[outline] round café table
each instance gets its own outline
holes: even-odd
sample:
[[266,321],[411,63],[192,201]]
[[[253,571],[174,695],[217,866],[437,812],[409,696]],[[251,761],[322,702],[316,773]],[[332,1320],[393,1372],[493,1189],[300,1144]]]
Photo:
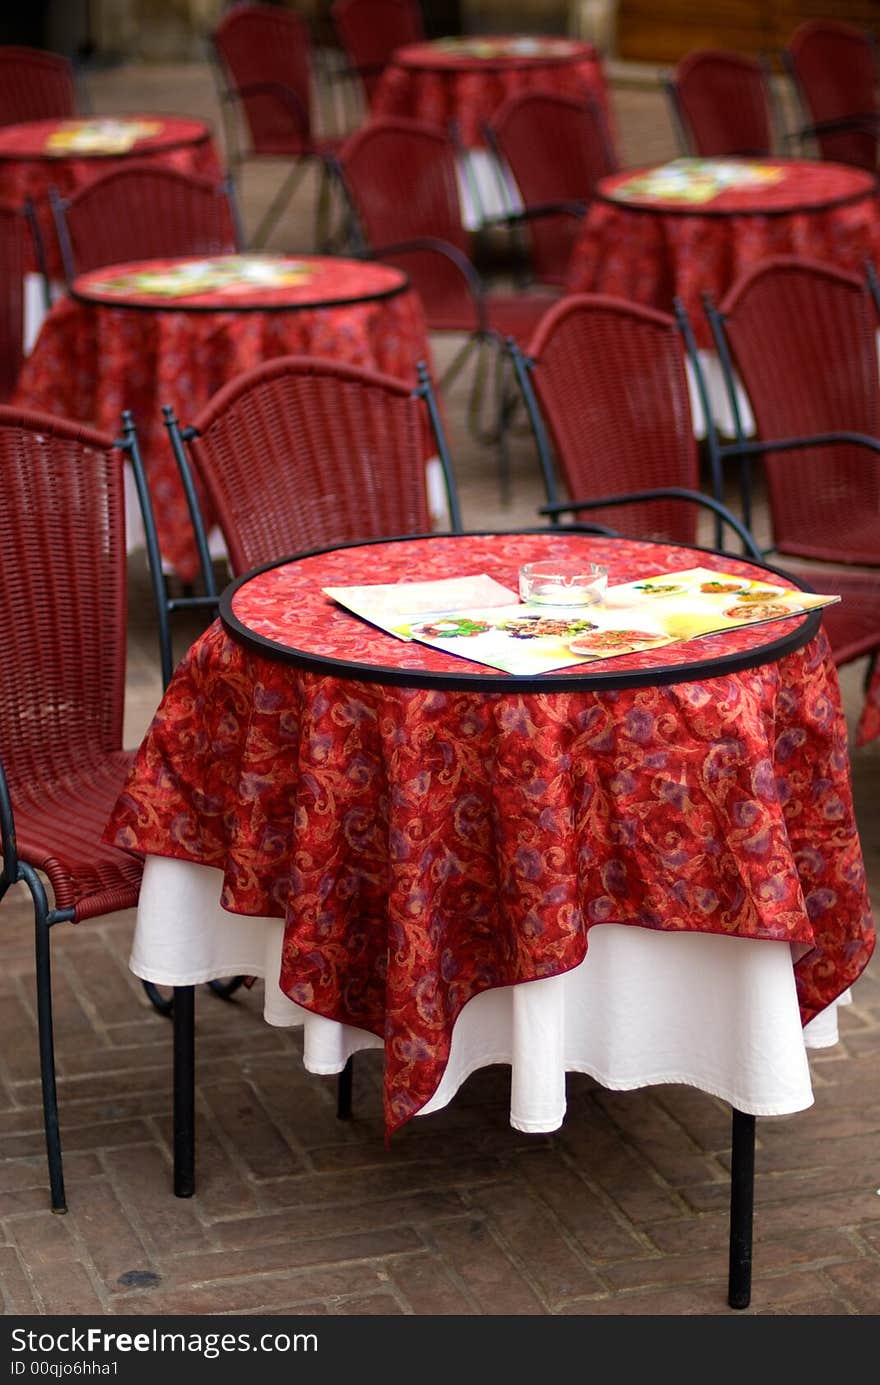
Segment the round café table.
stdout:
[[554,1131],[565,1117],[565,1072],[582,1071],[613,1090],[682,1082],[722,1098],[734,1107],[729,1303],[744,1308],[750,1295],[754,1116],[798,1111],[813,1102],[806,1048],[836,1043],[836,1008],[871,957],[874,936],[850,789],[845,726],[835,672],[817,612],[537,676],[516,677],[383,632],[330,601],[322,588],[487,574],[515,591],[519,566],[534,559],[601,562],[612,584],[702,566],[765,583],[776,574],[733,558],[669,545],[547,532],[426,537],[364,544],[298,556],[241,577],[222,595],[221,618],[197,641],[173,677],[107,827],[107,841],[146,856],[131,967],[142,978],[175,986],[175,1192],[193,1192],[193,985],[224,974],[264,975],[266,1019],[304,1028],[304,1064],[315,1072],[341,1072],[359,1048],[382,1048],[386,1137],[414,1116],[442,1108],[469,1074],[486,1064],[511,1064],[511,1123],[525,1132]]
[[502,197],[500,172],[485,145],[483,129],[506,98],[526,90],[547,89],[556,94],[593,97],[610,119],[607,86],[599,52],[588,42],[553,36],[515,35],[511,36],[449,37],[408,45],[397,50],[381,76],[370,109],[374,116],[406,116],[449,128],[453,124],[464,150],[458,175],[463,224],[469,229],[477,229],[484,219],[510,211],[510,194]]
[[[321,356],[375,369],[416,383],[416,364],[431,358],[421,306],[402,271],[384,265],[332,257],[243,254],[200,259],[157,260],[105,267],[80,276],[51,310],[19,378],[14,402],[116,432],[124,408],[133,412],[148,475],[164,562],[187,581],[199,572],[185,498],[162,419],[162,405],[170,405],[186,426],[220,387],[237,375],[270,358],[290,354]],[[133,495],[127,511],[130,547],[142,537]]]
[[28,199],[33,205],[46,259],[45,269],[49,280],[61,281],[64,276],[49,200],[49,188],[53,187],[66,198],[99,176],[135,161],[161,164],[204,177],[219,178],[223,170],[207,123],[193,118],[153,114],[138,114],[41,120],[0,127],[0,198],[22,206]]
[[800,160],[677,160],[670,164],[615,174],[601,180],[573,251],[567,285],[570,291],[609,293],[669,312],[677,295],[689,314],[699,346],[711,347],[710,333],[702,308],[701,294],[706,290],[717,303],[742,273],[768,256],[791,254],[829,262],[862,275],[866,259],[880,257],[880,214],[875,176],[868,171],[831,163]]
[[[736,559],[670,545],[545,532],[431,537],[350,546],[296,558],[239,578],[222,597],[221,618],[198,640],[174,676],[113,815],[107,839],[148,856],[132,965],[139,976],[178,987],[229,974],[266,975],[266,1016],[276,1023],[307,1024],[306,1062],[320,1072],[338,1071],[356,1048],[383,1045],[386,1130],[445,1103],[472,1068],[491,1061],[514,1063],[513,1122],[523,1129],[554,1130],[563,1119],[565,1069],[585,1071],[610,1088],[687,1082],[756,1114],[797,1110],[812,1101],[801,1024],[825,1019],[868,961],[873,935],[850,793],[846,733],[836,676],[817,612],[542,675],[514,676],[384,633],[329,600],[323,587],[486,573],[515,590],[519,565],[541,556],[604,562],[611,584],[701,566],[768,581],[768,571]],[[834,1041],[820,1022],[817,1042]]]

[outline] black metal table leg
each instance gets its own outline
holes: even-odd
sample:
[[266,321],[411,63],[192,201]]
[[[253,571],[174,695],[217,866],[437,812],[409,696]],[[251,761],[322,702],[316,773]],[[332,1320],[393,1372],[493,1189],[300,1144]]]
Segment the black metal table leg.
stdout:
[[730,1235],[728,1300],[732,1308],[743,1309],[749,1306],[751,1294],[754,1180],[755,1117],[732,1108]]
[[194,1105],[195,1081],[194,1002],[195,990],[193,986],[174,987],[173,1013],[173,1122],[174,1194],[178,1197],[191,1197],[195,1191],[194,1174]]
[[337,1080],[337,1118],[341,1120],[350,1120],[352,1115],[353,1079],[353,1056],[350,1056],[344,1068],[339,1074]]

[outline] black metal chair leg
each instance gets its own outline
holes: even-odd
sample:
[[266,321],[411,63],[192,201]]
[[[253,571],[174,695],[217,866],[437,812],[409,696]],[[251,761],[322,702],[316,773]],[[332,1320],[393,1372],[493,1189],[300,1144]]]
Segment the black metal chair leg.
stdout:
[[159,1014],[165,1017],[171,1017],[173,1006],[173,1000],[171,996],[165,997],[154,983],[146,980],[142,980],[142,986],[151,1003]]
[[743,1309],[749,1306],[751,1294],[754,1182],[755,1117],[732,1108],[732,1139],[729,1272],[728,1301],[732,1308]]
[[341,1120],[350,1120],[352,1116],[353,1072],[353,1055],[348,1059],[344,1068],[339,1074],[337,1080],[337,1118]]
[[208,982],[209,987],[213,993],[222,999],[230,999],[233,994],[244,984],[245,976],[236,976],[226,981],[217,979],[213,979]]
[[174,1169],[173,1180],[175,1196],[183,1198],[193,1196],[195,1189],[194,1174],[195,1152],[194,1109],[195,1091],[194,986],[174,987],[173,1016],[173,1149]]
[[50,926],[44,910],[35,900],[35,953],[39,1051],[45,1136],[51,1195],[51,1206],[54,1213],[62,1214],[67,1212],[63,1175],[55,1068],[51,986],[50,947]]

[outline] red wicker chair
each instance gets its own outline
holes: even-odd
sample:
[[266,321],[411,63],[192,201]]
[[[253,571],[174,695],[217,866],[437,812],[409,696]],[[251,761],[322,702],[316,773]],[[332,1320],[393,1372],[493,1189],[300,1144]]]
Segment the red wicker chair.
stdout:
[[26,239],[27,232],[25,218],[20,209],[10,204],[0,203],[0,401],[10,398],[14,389],[23,358],[23,332],[24,328],[23,291]]
[[487,140],[497,156],[500,167],[509,170],[526,213],[512,212],[509,221],[514,228],[521,224],[528,237],[529,260],[533,277],[541,282],[564,286],[571,253],[578,231],[578,219],[584,215],[599,179],[617,170],[618,164],[602,109],[592,100],[582,101],[544,91],[525,91],[505,100],[486,129]]
[[231,184],[218,184],[165,166],[123,168],[109,173],[84,186],[67,201],[51,188],[50,197],[67,281],[88,270],[119,262],[184,255],[210,255],[240,250],[242,241]]
[[[502,408],[503,340],[509,336],[526,342],[551,301],[545,297],[487,291],[472,262],[470,239],[462,224],[457,185],[455,148],[449,136],[436,126],[405,118],[376,118],[348,139],[339,154],[338,170],[355,220],[354,234],[363,252],[403,268],[421,297],[430,330],[468,333],[468,339],[448,368],[441,384],[450,385],[474,350],[479,354],[468,417],[474,433],[484,441],[497,441]],[[482,427],[479,418],[485,374],[494,353],[498,386],[491,428]]]
[[[549,504],[540,511],[551,516],[602,509],[615,532],[688,544],[696,542],[698,509],[702,508],[715,514],[717,546],[721,548],[723,523],[737,533],[746,552],[759,556],[753,539],[716,498],[700,494],[697,449],[691,420],[681,327],[689,334],[689,324],[625,300],[599,295],[569,295],[547,313],[524,354],[515,342],[509,342],[515,371],[535,437]],[[570,499],[559,501],[560,483]]]
[[0,46],[0,126],[44,119],[73,117],[77,112],[77,99],[72,65],[66,58],[58,54],[22,46]]
[[[55,1078],[49,942],[50,928],[63,921],[77,922],[135,906],[141,877],[141,860],[102,842],[102,832],[133,757],[122,749],[126,634],[123,466],[127,456],[133,463],[142,502],[146,494],[133,426],[128,419],[121,443],[88,428],[40,414],[0,407],[0,555],[4,576],[0,588],[0,626],[6,634],[0,666],[0,838],[2,842],[1,898],[16,881],[26,884],[34,903],[39,1052],[52,1209],[66,1211]],[[154,528],[148,530],[155,573],[159,572]],[[54,899],[51,907],[41,875],[47,876]]]
[[[718,308],[706,299],[707,312],[727,384],[737,436],[733,444],[721,444],[711,427],[707,438],[720,466],[729,457],[749,465],[754,456],[762,459],[766,479],[773,554],[791,571],[797,571],[789,559],[806,559],[826,566],[801,570],[801,575],[821,590],[841,594],[842,602],[826,610],[823,619],[838,665],[880,648],[880,510],[880,398],[874,316],[870,294],[864,282],[827,264],[780,256],[763,263],[740,278]],[[746,440],[740,425],[732,373],[735,368],[745,389],[756,422],[757,440]]]
[[666,86],[685,152],[698,156],[718,156],[733,155],[761,157],[771,154],[773,138],[767,74],[759,60],[738,53],[706,49],[692,52],[682,59]]
[[371,104],[382,73],[395,49],[422,40],[424,33],[421,12],[416,0],[337,0],[331,7],[331,17],[350,70],[361,82],[368,105]]
[[878,105],[876,46],[871,35],[841,21],[816,19],[802,24],[795,31],[782,55],[784,64],[793,82],[803,110],[804,125],[800,132],[802,139],[814,140],[822,159],[873,169],[877,166],[877,143],[880,132],[880,109]]
[[191,504],[209,599],[215,597],[204,530],[191,483],[194,471],[214,507],[234,574],[297,551],[356,540],[429,532],[431,527],[425,479],[426,423],[431,423],[444,477],[453,529],[461,528],[448,454],[427,372],[421,366],[419,388],[376,372],[322,358],[277,357],[237,377],[215,395],[190,426],[181,430],[170,409],[165,411],[172,443]]
[[[314,135],[312,116],[312,54],[308,27],[302,18],[289,9],[266,4],[242,3],[231,7],[211,33],[225,119],[230,166],[237,169],[246,159],[283,158],[291,167],[251,241],[256,247],[265,243],[310,161],[318,161],[321,171],[316,236],[319,246],[326,240],[330,189],[329,162],[341,141]],[[248,149],[242,150],[239,119],[247,133]]]

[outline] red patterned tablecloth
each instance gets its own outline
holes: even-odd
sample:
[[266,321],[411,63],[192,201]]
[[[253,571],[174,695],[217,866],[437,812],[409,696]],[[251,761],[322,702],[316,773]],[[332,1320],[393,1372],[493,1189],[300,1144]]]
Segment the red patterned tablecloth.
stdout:
[[0,128],[0,198],[21,205],[29,198],[33,204],[43,241],[49,276],[60,281],[64,277],[49,200],[49,190],[52,186],[66,198],[96,178],[136,160],[139,166],[144,162],[159,163],[187,173],[219,179],[223,169],[208,124],[192,118],[149,115],[106,117],[120,123],[130,120],[158,127],[138,138],[125,153],[84,152],[55,154],[47,142],[66,130],[101,121],[101,117],[81,117],[65,120],[43,120]]
[[828,261],[861,275],[866,258],[880,258],[880,214],[875,177],[863,170],[821,162],[768,160],[764,164],[785,169],[779,182],[762,188],[728,188],[710,202],[693,207],[677,201],[615,200],[616,188],[648,170],[629,170],[602,180],[575,245],[567,280],[571,292],[600,292],[624,297],[669,312],[676,294],[683,302],[701,346],[711,345],[700,296],[707,290],[717,303],[740,275],[764,258],[784,253]]
[[372,104],[372,114],[415,117],[445,127],[456,121],[462,141],[468,148],[483,145],[482,127],[506,98],[525,90],[544,89],[571,96],[592,95],[609,115],[607,87],[600,57],[593,45],[570,39],[538,36],[489,36],[482,38],[442,39],[405,46],[397,51],[381,77]]
[[[802,946],[795,973],[805,1023],[856,980],[873,949],[873,932],[850,790],[846,734],[837,680],[824,634],[772,664],[703,681],[596,692],[554,691],[493,693],[488,669],[485,690],[456,692],[324,675],[250,652],[217,622],[196,643],[175,673],[106,832],[121,847],[213,866],[224,873],[222,905],[235,913],[285,919],[281,988],[304,1008],[384,1036],[386,1129],[390,1132],[414,1115],[435,1092],[447,1060],[454,1021],[467,1000],[484,990],[566,972],[584,959],[590,928],[603,923],[789,941]],[[238,591],[235,613],[294,643],[364,662],[428,668],[474,665],[396,640],[335,607],[320,592],[323,585],[432,578],[484,571],[514,588],[520,563],[549,554],[606,562],[612,582],[700,565],[757,575],[746,563],[664,545],[549,534],[437,538],[347,549],[301,561]],[[767,626],[699,640],[699,658],[767,640]],[[620,657],[616,667],[648,667],[657,653]]]
[[[233,377],[270,358],[288,354],[309,354],[366,366],[416,382],[416,362],[431,358],[421,304],[400,271],[383,265],[325,257],[242,257],[246,261],[305,266],[309,275],[302,281],[280,287],[254,285],[180,297],[147,296],[129,282],[146,270],[159,272],[196,261],[156,261],[106,268],[80,277],[73,286],[78,298],[67,296],[54,305],[22,370],[14,403],[91,424],[113,434],[119,429],[122,410],[131,409],[137,426],[154,504],[163,558],[186,580],[195,577],[198,567],[186,502],[162,420],[161,405],[170,404],[184,426]],[[117,297],[106,288],[115,277],[128,281]]]

